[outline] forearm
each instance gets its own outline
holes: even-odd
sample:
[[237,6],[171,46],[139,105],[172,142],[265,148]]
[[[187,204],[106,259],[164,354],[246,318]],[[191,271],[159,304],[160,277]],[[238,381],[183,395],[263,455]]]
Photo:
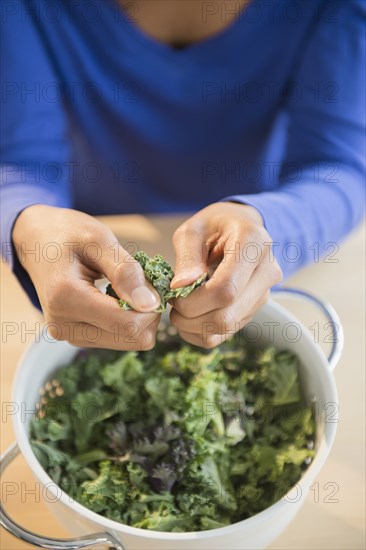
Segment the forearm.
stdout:
[[332,178],[317,178],[317,164],[301,169],[301,177],[294,183],[281,186],[278,190],[250,195],[237,195],[223,199],[246,203],[256,208],[262,216],[267,230],[273,240],[273,246],[274,254],[282,269],[286,278],[301,267],[325,255],[331,254],[336,251],[340,240],[360,222],[364,214],[365,207],[364,174],[347,166],[337,165],[337,171]]

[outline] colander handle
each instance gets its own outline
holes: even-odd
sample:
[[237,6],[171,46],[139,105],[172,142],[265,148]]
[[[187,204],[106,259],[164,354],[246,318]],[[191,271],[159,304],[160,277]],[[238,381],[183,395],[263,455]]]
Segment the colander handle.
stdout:
[[306,291],[295,288],[283,287],[272,289],[273,294],[276,296],[281,294],[293,297],[293,298],[309,302],[316,305],[322,312],[328,320],[332,332],[331,343],[332,344],[328,359],[330,370],[333,371],[339,360],[344,346],[344,334],[342,325],[339,316],[333,307],[327,302]]
[[[33,533],[27,529],[22,527],[11,518],[5,510],[2,501],[0,504],[0,525],[17,538],[24,541],[29,544],[38,547],[56,550],[62,550],[66,549],[71,550],[92,547],[96,545],[105,545],[109,548],[115,550],[125,550],[120,542],[113,536],[108,533],[95,533],[73,539],[53,539]],[[2,475],[5,470],[20,452],[17,443],[15,443],[7,449],[0,459],[0,474]]]

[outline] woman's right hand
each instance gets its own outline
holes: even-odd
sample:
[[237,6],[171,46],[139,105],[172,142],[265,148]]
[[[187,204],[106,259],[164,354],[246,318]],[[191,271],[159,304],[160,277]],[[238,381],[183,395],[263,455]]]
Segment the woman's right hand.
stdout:
[[[86,214],[73,210],[41,205],[32,205],[25,209],[17,218],[13,231],[13,241],[20,263],[28,273],[36,289],[50,335],[58,340],[66,340],[77,346],[127,350],[147,350],[153,348],[160,314],[153,312],[160,304],[159,294],[145,278],[141,267],[118,242],[112,231],[96,219]],[[134,310],[123,311],[115,299],[102,293],[94,285],[94,281],[105,276],[110,280],[115,291],[132,306]]]

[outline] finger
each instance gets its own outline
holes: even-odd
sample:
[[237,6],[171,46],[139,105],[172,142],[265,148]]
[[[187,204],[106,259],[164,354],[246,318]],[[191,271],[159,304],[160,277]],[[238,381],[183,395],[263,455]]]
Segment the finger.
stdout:
[[209,334],[234,334],[243,328],[252,318],[252,311],[243,313],[240,307],[233,307],[235,308],[219,309],[204,315],[193,319],[187,319],[180,314],[176,310],[172,309],[170,313],[170,318],[173,325],[180,331],[189,332],[200,335]]
[[104,330],[97,324],[84,323],[79,321],[75,322],[53,322],[48,324],[48,330],[51,336],[57,340],[65,340],[76,346],[83,347],[100,348],[122,350],[145,350],[152,349],[155,343],[158,320],[155,320],[146,327],[138,327],[137,323],[131,326],[121,323],[112,332]]
[[93,262],[93,268],[96,268],[108,278],[119,297],[127,301],[134,310],[143,312],[148,311],[152,311],[160,306],[160,297],[158,293],[150,283],[146,280],[142,267],[123,247],[116,243],[116,239],[113,233],[108,233],[101,244],[102,248],[102,254],[97,257]]
[[200,335],[194,334],[188,332],[180,331],[179,334],[182,339],[191,344],[205,349],[211,349],[219,345],[229,338],[230,335],[210,335],[203,339]]
[[264,261],[260,263],[244,291],[242,299],[250,308],[253,314],[254,313],[267,302],[270,296],[270,289],[275,285],[282,281],[283,275],[280,267],[276,260],[272,260],[268,261]]
[[104,330],[111,331],[116,324],[121,323],[135,323],[140,326],[147,326],[156,319],[160,318],[160,314],[155,312],[139,312],[131,310],[125,311],[119,306],[117,300],[110,296],[104,294],[88,281],[78,281],[73,292],[71,293],[70,300],[71,303],[68,309],[68,313],[71,313],[74,318],[87,323],[98,323]]
[[[215,307],[224,307],[232,304],[243,292],[257,267],[269,252],[259,243],[264,240],[257,234],[256,230],[252,230],[249,234],[247,230],[245,235],[239,234],[230,236],[225,243],[222,252],[222,258],[211,278],[206,284],[207,290],[211,291],[214,301]],[[248,252],[249,248],[253,249],[255,253],[250,255]]]
[[173,240],[176,256],[175,275],[170,285],[172,289],[191,284],[208,270],[207,264],[208,248],[204,245],[206,237],[205,230],[205,223],[196,221],[192,221],[181,225],[174,234]]
[[239,295],[237,287],[232,283],[228,284],[225,286],[209,285],[210,279],[202,286],[194,290],[194,292],[187,297],[183,298],[175,298],[170,301],[171,306],[184,316],[190,319],[196,318],[206,314],[214,310],[229,306],[234,303],[238,299]]
[[268,259],[270,256],[268,247],[263,247],[259,254],[258,248],[258,260],[250,262],[244,258],[239,246],[239,240],[235,238],[227,241],[221,262],[218,266],[211,279],[208,280],[206,284],[196,290],[186,298],[177,298],[171,301],[172,306],[182,315],[191,319],[208,313],[214,310],[230,307],[238,301],[246,299],[244,292],[249,282],[260,265],[263,264],[265,268],[271,271],[270,277],[273,269],[277,271],[275,267],[268,266]]
[[[234,332],[243,326],[243,320],[248,321],[256,312],[261,307],[268,301],[270,288],[281,280],[281,271],[276,263],[269,269],[267,264],[261,265],[254,273],[242,295],[230,306],[226,308],[219,308],[194,318],[183,315],[179,309],[174,306],[171,311],[170,316],[173,323],[177,329],[199,334],[204,326],[213,325],[218,333]],[[177,299],[174,304],[179,301]]]
[[98,290],[94,285],[94,276],[87,270],[89,269],[81,264],[75,263],[68,278],[63,274],[54,281],[51,286],[50,299],[44,304],[44,308],[45,315],[54,320],[76,320],[93,324],[98,323],[104,330],[111,330],[110,327],[119,322],[137,322],[138,324],[149,323],[154,319],[161,316],[155,312],[148,312],[142,313],[134,311],[126,311],[122,310],[114,298],[106,295]]

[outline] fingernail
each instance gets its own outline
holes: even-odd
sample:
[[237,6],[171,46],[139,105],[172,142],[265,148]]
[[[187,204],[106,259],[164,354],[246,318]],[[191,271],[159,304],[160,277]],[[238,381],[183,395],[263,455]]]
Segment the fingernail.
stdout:
[[171,282],[170,286],[172,287],[172,285],[177,286],[183,286],[187,284],[193,283],[202,273],[201,274],[201,270],[197,276],[196,275],[196,271],[198,274],[198,270],[188,269],[190,270],[183,270],[174,276]]
[[130,293],[134,303],[139,307],[144,308],[152,308],[157,305],[158,301],[155,295],[146,287],[142,286],[143,287],[137,287]]
[[175,276],[171,281],[170,286],[184,286],[180,283],[185,280],[187,276],[178,275],[180,276]]

